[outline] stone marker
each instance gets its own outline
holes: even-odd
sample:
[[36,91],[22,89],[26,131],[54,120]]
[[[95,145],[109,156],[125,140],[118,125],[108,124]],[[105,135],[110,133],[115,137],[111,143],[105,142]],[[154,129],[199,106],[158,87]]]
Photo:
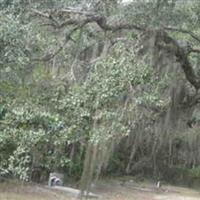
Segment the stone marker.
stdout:
[[49,178],[48,185],[49,187],[56,186],[62,186],[63,184],[64,175],[62,173],[52,172],[54,173],[50,173]]

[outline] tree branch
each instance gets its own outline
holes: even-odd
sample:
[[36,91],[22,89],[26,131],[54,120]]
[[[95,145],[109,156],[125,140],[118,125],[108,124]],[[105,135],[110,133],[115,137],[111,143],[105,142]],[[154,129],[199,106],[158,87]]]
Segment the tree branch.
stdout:
[[179,32],[184,33],[189,35],[194,39],[200,43],[200,39],[197,35],[192,32],[185,29],[181,29],[173,27],[164,27],[165,30]]
[[41,16],[41,17],[49,19],[50,15],[47,13],[45,13],[35,9],[31,9],[31,12],[35,14],[36,15]]
[[196,76],[195,72],[188,58],[188,54],[186,54],[185,50],[179,46],[178,42],[167,34],[166,32],[162,30],[158,30],[158,34],[157,34],[160,38],[157,40],[163,41],[165,44],[165,46],[164,46],[160,43],[155,44],[158,45],[158,48],[162,47],[164,48],[168,48],[168,50],[174,54],[177,60],[180,64],[185,74],[186,78],[195,88],[197,91],[200,87],[200,78]]
[[[56,28],[63,28],[64,26],[71,25],[85,24],[92,23],[96,23],[105,31],[113,31],[113,32],[124,29],[130,30],[133,29],[141,31],[145,29],[145,28],[140,25],[136,25],[131,23],[126,23],[122,22],[117,24],[109,24],[108,22],[108,18],[104,17],[105,16],[100,15],[90,12],[86,12],[74,9],[68,9],[70,8],[66,9],[47,11],[44,13],[40,11],[33,9],[31,9],[32,12],[36,14],[53,22],[52,26],[56,26]],[[60,14],[58,13],[62,13],[77,14],[82,15],[82,17],[78,18],[69,19],[63,22],[59,22],[54,19],[53,16],[53,15]],[[84,19],[83,17],[84,15]]]
[[191,53],[200,53],[200,49],[194,48],[193,48],[188,52]]
[[70,31],[70,33],[65,36],[65,41],[63,45],[62,45],[56,50],[52,53],[49,53],[39,58],[34,58],[30,60],[32,61],[38,61],[36,62],[41,61],[46,62],[52,59],[58,54],[62,51],[65,46],[69,41],[70,39],[71,41],[71,35],[79,28],[81,27],[76,26],[78,27],[76,27]]
[[[71,34],[77,29],[82,27],[89,23],[95,23],[104,31],[108,31],[115,32],[119,30],[131,30],[133,29],[144,33],[149,31],[147,28],[143,26],[125,22],[115,23],[112,24],[108,23],[109,19],[107,17],[90,12],[87,12],[80,10],[69,8],[58,10],[49,10],[44,13],[34,9],[30,10],[39,16],[47,19],[51,22],[53,26],[59,29],[70,25],[76,25],[76,28],[69,34],[65,43],[53,53],[45,56],[38,60],[46,61],[51,59],[61,51],[70,38]],[[182,68],[188,81],[198,90],[200,87],[200,79],[196,75],[194,70],[188,58],[188,53],[185,52],[184,48],[181,47],[176,40],[169,36],[166,31],[174,31],[183,33],[188,34],[194,39],[200,42],[200,38],[192,32],[184,29],[180,29],[172,27],[165,27],[161,30],[153,30],[155,31],[159,31],[155,34],[160,37],[160,43],[155,42],[155,46],[158,45],[162,46],[163,48],[168,48],[171,44],[170,52],[174,53]],[[56,15],[63,13],[73,14],[75,18],[71,19],[71,18],[65,21],[59,22],[56,19],[55,21]],[[189,53],[191,52],[200,53],[200,49],[190,49]],[[162,41],[165,43],[165,47],[163,47]],[[78,17],[74,15],[81,15]]]

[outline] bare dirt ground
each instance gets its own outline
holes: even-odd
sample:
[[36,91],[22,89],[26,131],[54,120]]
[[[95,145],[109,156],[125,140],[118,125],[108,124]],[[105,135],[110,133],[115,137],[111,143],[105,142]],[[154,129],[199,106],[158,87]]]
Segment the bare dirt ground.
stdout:
[[[133,181],[128,181],[122,184],[122,182],[118,180],[105,180],[99,182],[96,187],[93,188],[93,192],[94,192],[100,196],[99,200],[200,200],[200,192],[190,189],[165,185],[160,189],[156,189],[156,187],[149,183],[144,184],[144,183],[140,184]],[[0,184],[0,200],[60,200],[73,200],[78,199],[64,192],[58,192],[54,190],[48,190],[45,186],[25,184],[14,182],[10,183],[4,183]]]

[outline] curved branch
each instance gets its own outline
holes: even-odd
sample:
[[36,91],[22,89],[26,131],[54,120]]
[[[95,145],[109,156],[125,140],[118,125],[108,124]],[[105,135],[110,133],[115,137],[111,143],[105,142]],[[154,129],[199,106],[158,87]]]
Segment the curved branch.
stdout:
[[[130,23],[126,23],[122,22],[117,24],[109,24],[108,22],[108,18],[104,17],[104,16],[93,13],[81,11],[80,10],[72,9],[68,8],[68,9],[55,10],[47,11],[44,13],[40,11],[33,9],[31,9],[31,13],[32,12],[39,16],[47,19],[51,21],[53,23],[50,25],[54,26],[59,29],[59,28],[63,28],[64,26],[71,25],[86,24],[95,22],[96,23],[105,31],[113,31],[113,32],[124,29],[130,30],[133,29],[141,31],[145,29],[145,28],[140,25],[138,25]],[[82,16],[78,18],[69,19],[63,22],[59,22],[54,19],[56,18],[53,18],[53,15],[59,14],[57,13],[62,13],[77,14]]]
[[186,78],[195,88],[197,91],[200,87],[200,78],[196,76],[196,74],[188,58],[188,55],[182,47],[180,47],[177,41],[168,35],[165,31],[161,30],[159,30],[157,36],[158,34],[160,38],[159,39],[165,43],[165,46],[159,44],[158,42],[156,45],[160,45],[158,48],[163,47],[161,48],[166,48],[175,55],[175,56],[177,60],[180,64],[185,74]]
[[34,58],[30,60],[33,61],[38,61],[36,62],[41,61],[46,62],[51,60],[52,59],[62,51],[65,46],[71,39],[71,35],[79,28],[81,27],[76,26],[78,27],[73,28],[65,37],[65,42],[52,53],[49,53],[39,58]]
[[164,27],[165,30],[179,32],[184,33],[189,35],[194,39],[200,43],[200,39],[197,35],[192,32],[185,29],[181,29],[173,27]]
[[[68,25],[75,25],[79,28],[84,26],[89,23],[96,23],[102,30],[107,31],[115,32],[119,30],[125,30],[123,29],[131,30],[133,29],[144,33],[149,30],[141,25],[124,22],[110,24],[107,17],[90,12],[87,12],[70,8],[65,8],[67,9],[45,11],[47,13],[43,13],[34,9],[31,10],[36,14],[51,21],[53,26],[57,28],[61,28]],[[198,90],[200,87],[200,79],[196,75],[194,70],[188,58],[188,53],[185,52],[184,48],[181,47],[176,40],[169,36],[166,31],[176,31],[188,34],[193,38],[199,42],[200,42],[200,38],[192,32],[184,29],[180,29],[171,27],[164,27],[163,30],[155,30],[159,40],[155,42],[155,46],[160,45],[164,48],[170,48],[170,52],[174,53],[182,68],[188,81]],[[72,20],[71,18],[63,22],[59,22],[55,21],[55,18],[58,13],[67,13],[71,14],[80,15],[79,17],[74,17]],[[48,55],[49,56],[41,59],[42,60],[50,60],[62,50],[65,44],[62,46],[52,54]],[[199,53],[200,51],[192,49],[189,53],[194,52]],[[163,47],[162,42],[164,42],[164,47]],[[69,36],[68,38],[70,38],[70,34]]]

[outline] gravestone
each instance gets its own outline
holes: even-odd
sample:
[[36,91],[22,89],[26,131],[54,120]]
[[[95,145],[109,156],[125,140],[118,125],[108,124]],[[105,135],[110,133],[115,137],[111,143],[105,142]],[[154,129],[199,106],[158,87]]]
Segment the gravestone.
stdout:
[[49,187],[58,186],[62,186],[63,184],[64,174],[55,172],[51,173],[50,172],[48,184]]

